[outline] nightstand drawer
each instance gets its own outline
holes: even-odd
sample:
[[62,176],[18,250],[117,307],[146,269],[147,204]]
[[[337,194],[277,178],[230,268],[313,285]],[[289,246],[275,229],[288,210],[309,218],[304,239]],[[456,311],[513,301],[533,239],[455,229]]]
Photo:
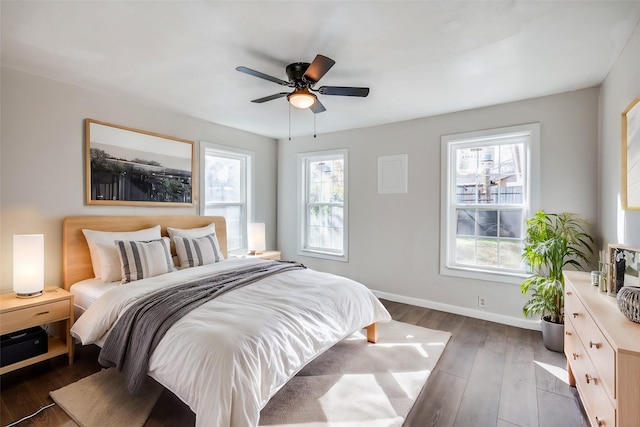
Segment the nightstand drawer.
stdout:
[[57,301],[7,312],[0,314],[0,327],[3,334],[6,331],[13,331],[27,328],[33,326],[40,325],[70,317],[69,316],[70,310],[70,303],[68,299],[61,301]]

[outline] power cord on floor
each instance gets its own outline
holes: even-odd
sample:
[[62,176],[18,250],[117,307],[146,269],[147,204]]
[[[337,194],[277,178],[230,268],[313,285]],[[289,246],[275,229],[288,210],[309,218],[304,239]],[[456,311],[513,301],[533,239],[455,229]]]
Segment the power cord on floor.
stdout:
[[25,417],[19,420],[9,424],[4,427],[11,427],[16,425],[39,414],[40,412],[53,406],[57,404],[54,402],[50,404],[42,407],[32,414]]

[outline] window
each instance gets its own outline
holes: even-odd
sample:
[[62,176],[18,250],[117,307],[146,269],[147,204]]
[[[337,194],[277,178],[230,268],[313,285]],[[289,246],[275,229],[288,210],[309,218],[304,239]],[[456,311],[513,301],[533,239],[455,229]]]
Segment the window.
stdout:
[[539,123],[442,137],[442,237],[441,274],[517,283],[526,272],[526,266],[521,259],[526,220],[536,208],[538,191]]
[[298,254],[312,256],[348,262],[347,203],[347,170],[348,156],[347,149],[340,150],[306,153],[299,153],[298,158],[298,166],[300,174],[299,186],[299,195]]
[[201,142],[200,159],[200,170],[202,171],[200,181],[200,214],[205,215],[217,215],[226,217],[228,251],[238,253],[244,251],[247,247],[247,226],[248,218],[251,218],[252,200],[251,190],[252,178],[253,153],[228,147],[220,146],[205,142]]

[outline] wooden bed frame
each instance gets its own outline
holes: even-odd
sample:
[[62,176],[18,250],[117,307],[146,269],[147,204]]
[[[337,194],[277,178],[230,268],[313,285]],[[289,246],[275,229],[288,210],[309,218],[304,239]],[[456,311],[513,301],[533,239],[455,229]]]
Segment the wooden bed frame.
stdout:
[[224,217],[216,216],[74,216],[65,218],[63,222],[63,273],[64,287],[67,291],[73,283],[86,279],[95,277],[92,265],[88,246],[82,230],[87,229],[103,231],[133,231],[160,225],[162,236],[168,236],[166,226],[185,229],[203,227],[215,222],[216,235],[221,249],[226,259],[227,255],[226,221]]
[[[214,222],[219,245],[226,259],[227,255],[226,221],[224,217],[218,216],[73,216],[64,218],[63,225],[63,271],[64,289],[69,290],[71,285],[82,280],[95,277],[93,270],[89,249],[82,230],[87,229],[102,231],[133,231],[160,225],[162,236],[168,236],[167,227],[186,229],[206,226]],[[375,323],[366,327],[367,331],[367,340],[373,343],[377,342],[377,326]]]

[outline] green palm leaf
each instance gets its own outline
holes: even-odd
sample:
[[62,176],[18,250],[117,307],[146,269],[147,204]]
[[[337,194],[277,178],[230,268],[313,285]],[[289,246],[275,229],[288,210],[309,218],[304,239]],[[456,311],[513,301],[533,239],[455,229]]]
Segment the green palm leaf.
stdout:
[[559,214],[549,213],[540,210],[532,217],[526,221],[526,232],[522,259],[530,265],[534,273],[521,283],[521,290],[524,295],[530,293],[530,298],[523,307],[524,316],[531,316],[536,314],[550,316],[550,320],[555,323],[563,323],[564,293],[564,280],[563,269],[569,266],[578,269],[582,269],[593,264],[593,239],[587,232],[588,223],[572,213],[563,213]]

